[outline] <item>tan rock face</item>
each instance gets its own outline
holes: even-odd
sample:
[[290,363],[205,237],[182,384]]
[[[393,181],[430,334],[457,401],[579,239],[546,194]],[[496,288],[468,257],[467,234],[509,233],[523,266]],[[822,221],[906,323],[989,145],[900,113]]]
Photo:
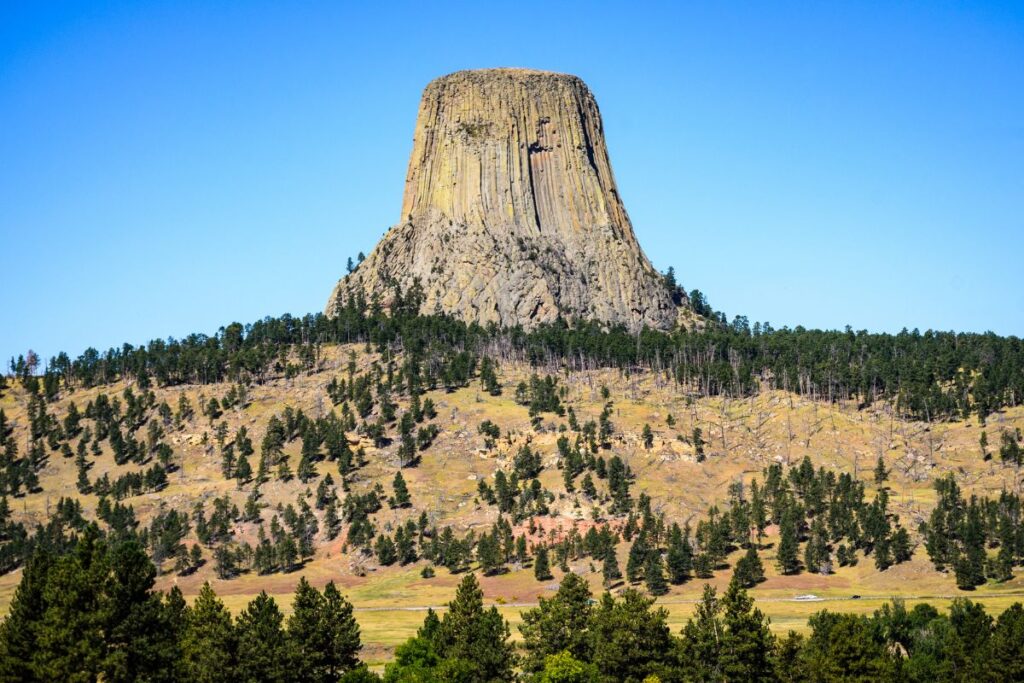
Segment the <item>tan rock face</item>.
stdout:
[[657,273],[639,247],[614,182],[597,104],[586,85],[575,76],[517,69],[490,69],[454,73],[431,82],[424,91],[419,109],[400,222],[389,231],[356,271],[340,280],[327,303],[327,314],[358,290],[388,306],[396,284],[406,291],[417,277],[425,292],[424,312],[444,311],[473,322],[531,326],[555,320],[559,315],[623,324],[634,330],[645,325],[663,329],[675,326],[679,313]]

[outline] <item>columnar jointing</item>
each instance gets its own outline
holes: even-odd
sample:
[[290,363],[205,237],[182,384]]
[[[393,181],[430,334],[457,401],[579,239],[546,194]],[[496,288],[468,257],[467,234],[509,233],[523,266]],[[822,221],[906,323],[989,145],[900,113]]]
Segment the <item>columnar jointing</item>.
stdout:
[[430,82],[421,98],[399,224],[391,228],[357,271],[339,281],[327,304],[327,313],[357,291],[388,306],[396,284],[406,289],[418,278],[425,292],[423,312],[443,311],[471,321],[530,327],[562,317],[592,319],[638,329],[644,325],[664,329],[674,327],[679,314],[660,278],[640,248],[615,186],[597,103],[585,84],[575,76],[520,69],[492,69],[458,72]]

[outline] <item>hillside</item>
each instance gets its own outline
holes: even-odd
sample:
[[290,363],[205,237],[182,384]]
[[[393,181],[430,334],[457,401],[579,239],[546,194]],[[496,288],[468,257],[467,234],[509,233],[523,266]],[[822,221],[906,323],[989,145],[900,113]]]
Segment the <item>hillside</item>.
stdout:
[[[697,527],[711,505],[727,510],[730,484],[764,479],[763,470],[774,463],[796,466],[807,456],[814,465],[863,481],[869,500],[878,495],[872,472],[881,456],[888,470],[889,515],[914,540],[913,558],[880,571],[862,549],[855,566],[835,566],[827,577],[806,569],[784,577],[775,566],[780,527],[768,523],[758,547],[767,578],[752,590],[777,629],[802,628],[803,620],[820,605],[790,601],[804,592],[839,601],[845,611],[868,611],[890,595],[942,598],[959,594],[952,572],[935,570],[917,532],[937,502],[934,481],[950,474],[967,495],[1019,490],[1019,469],[999,460],[999,434],[1024,428],[1024,407],[1008,407],[989,415],[983,427],[975,417],[928,422],[898,417],[890,402],[845,399],[828,402],[768,387],[744,397],[707,396],[673,380],[671,374],[638,367],[573,369],[500,357],[491,380],[474,359],[459,375],[454,362],[431,380],[425,367],[420,393],[401,390],[408,359],[400,347],[372,348],[366,343],[319,344],[313,356],[302,347],[287,347],[267,374],[256,381],[140,387],[137,378],[84,388],[64,386],[44,407],[61,424],[73,403],[82,414],[102,393],[121,404],[120,424],[142,444],[136,459],[117,465],[110,437],[85,453],[89,482],[145,471],[159,461],[160,443],[170,446],[166,484],[119,501],[132,507],[141,531],[172,509],[193,520],[180,542],[183,551],[199,545],[202,565],[177,571],[175,557],[164,558],[158,587],[178,586],[190,597],[208,580],[235,610],[261,590],[286,597],[302,575],[318,586],[334,579],[354,602],[369,650],[381,654],[413,633],[423,614],[412,610],[449,601],[460,576],[425,559],[382,566],[376,553],[356,548],[349,538],[354,522],[344,520],[336,537],[328,538],[326,512],[313,503],[328,474],[336,486],[339,506],[378,487],[386,500],[399,470],[408,486],[410,506],[393,508],[386,502],[368,516],[370,541],[426,514],[431,528],[451,527],[455,539],[488,532],[499,519],[498,507],[481,500],[480,482],[494,486],[496,472],[510,473],[525,444],[540,458],[539,483],[550,496],[545,514],[501,515],[512,522],[512,537],[526,536],[531,558],[481,579],[486,599],[510,606],[503,611],[514,623],[518,608],[552,592],[561,573],[553,549],[576,527],[582,536],[594,524],[621,532],[646,493],[654,517]],[[370,409],[343,433],[354,463],[344,478],[327,442],[309,446],[314,472],[305,483],[295,476],[283,481],[276,463],[259,489],[259,522],[245,519],[264,439],[273,415],[287,423],[286,408],[317,422],[358,409],[355,401],[339,398],[338,382],[362,379],[372,386]],[[82,437],[49,443],[34,492],[7,497],[11,519],[31,527],[52,518],[60,498],[78,498],[86,519],[96,519],[99,496],[78,491],[76,457],[62,457],[62,442],[72,454]],[[218,572],[217,548],[257,547],[261,523],[267,531],[289,503],[299,511],[305,499],[317,524],[309,557],[263,574],[244,556],[230,572]],[[608,404],[609,439],[593,454],[607,460],[617,455],[634,475],[629,488],[632,512],[617,508],[607,479],[593,477],[598,494],[592,498],[581,491],[582,473],[568,494],[558,439],[586,432],[587,421],[598,423]],[[0,402],[20,457],[32,452],[30,391],[11,378]],[[436,424],[437,434],[402,468],[402,416],[417,411],[412,399],[421,407],[432,401],[437,416],[423,418],[413,431]],[[552,398],[574,413],[579,432],[570,427],[568,414],[517,403],[517,388],[533,378],[556,378]],[[253,444],[252,479],[240,482],[223,474],[223,452],[244,426]],[[204,503],[204,519],[212,518],[217,497],[226,497],[241,513],[225,521],[227,536],[199,544],[194,513],[196,503]],[[659,600],[669,608],[675,626],[690,612],[704,582],[695,578],[670,588]],[[971,596],[1001,608],[1022,590],[1020,576],[979,586]],[[598,590],[602,587],[602,562],[583,553],[566,561]],[[287,433],[279,456],[295,475],[303,459],[303,435]],[[534,577],[535,547],[552,545],[552,581]],[[733,549],[714,573],[713,582],[724,586],[743,550]],[[0,601],[6,607],[21,576],[17,568],[0,577]],[[202,407],[236,393],[245,395],[211,419]],[[478,427],[489,420],[501,433],[489,448]],[[626,570],[631,543],[621,539],[616,544],[619,567]],[[124,392],[141,399],[132,431],[125,425],[131,402]],[[377,389],[388,384],[394,415],[390,420]],[[978,445],[984,430],[995,457],[985,461]],[[176,417],[182,397],[194,408],[191,417]],[[81,427],[97,433],[97,420],[82,418]],[[695,446],[694,429],[700,429],[703,457]],[[478,548],[462,562],[478,566]],[[432,579],[420,575],[426,566],[437,567]],[[150,429],[159,434],[145,445]],[[381,424],[380,435],[366,426]],[[165,402],[172,415],[160,415]]]

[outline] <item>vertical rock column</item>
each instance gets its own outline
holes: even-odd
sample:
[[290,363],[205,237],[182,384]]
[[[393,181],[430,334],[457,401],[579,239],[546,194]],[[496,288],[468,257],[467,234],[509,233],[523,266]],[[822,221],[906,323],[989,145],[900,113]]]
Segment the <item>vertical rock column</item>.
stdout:
[[400,223],[391,229],[355,273],[341,280],[328,301],[327,312],[358,290],[387,304],[396,284],[407,289],[417,277],[425,291],[424,312],[441,310],[476,322],[531,326],[560,317],[593,319],[637,329],[645,325],[665,329],[675,325],[678,313],[658,275],[640,248],[615,186],[597,103],[584,83],[574,76],[518,69],[463,71],[432,81],[424,91],[417,118]]

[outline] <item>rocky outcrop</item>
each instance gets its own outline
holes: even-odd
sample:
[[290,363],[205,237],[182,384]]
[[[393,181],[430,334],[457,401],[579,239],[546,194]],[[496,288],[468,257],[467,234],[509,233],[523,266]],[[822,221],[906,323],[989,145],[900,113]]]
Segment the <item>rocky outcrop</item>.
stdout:
[[443,311],[471,321],[530,327],[562,317],[621,323],[634,330],[644,326],[667,329],[676,325],[679,312],[663,282],[640,248],[615,185],[597,104],[586,85],[575,76],[520,69],[492,69],[458,72],[432,81],[422,94],[407,177],[400,223],[389,230],[363,263],[336,285],[325,310],[328,314],[358,290],[388,306],[396,285],[407,291],[417,277],[424,291],[423,312]]

